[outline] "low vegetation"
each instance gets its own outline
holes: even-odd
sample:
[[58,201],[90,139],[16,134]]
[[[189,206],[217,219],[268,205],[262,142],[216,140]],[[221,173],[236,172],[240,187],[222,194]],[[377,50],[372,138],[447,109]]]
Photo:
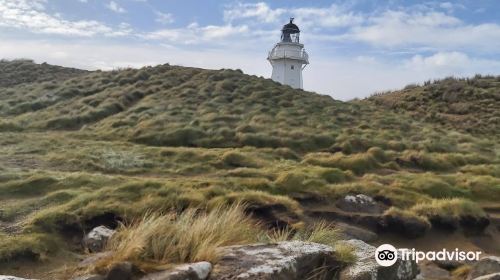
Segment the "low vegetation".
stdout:
[[[340,102],[329,97],[294,89],[234,70],[207,70],[166,65],[104,72],[82,72],[39,65],[26,61],[0,62],[0,81],[14,81],[0,85],[0,264],[25,259],[50,259],[61,251],[80,252],[66,238],[78,238],[98,223],[114,227],[121,221],[120,233],[110,245],[118,253],[115,259],[101,265],[101,269],[120,259],[156,264],[216,258],[215,248],[222,245],[267,240],[301,239],[331,244],[337,239],[328,224],[313,227],[304,210],[309,200],[331,205],[342,196],[361,193],[390,200],[394,215],[415,217],[425,220],[436,214],[453,217],[462,215],[483,216],[482,204],[497,203],[500,196],[500,146],[498,134],[498,78],[450,79],[360,101]],[[287,222],[289,227],[275,231],[255,227],[255,216],[250,220],[247,215],[257,210]],[[456,118],[456,113],[442,112],[450,102],[468,103],[472,107]],[[339,247],[340,258],[353,261],[348,248]],[[218,224],[235,229],[231,232],[222,232]],[[30,71],[35,78],[23,79],[25,71]],[[221,210],[235,204],[239,206],[226,213]],[[461,84],[462,88],[451,89],[453,84]],[[194,224],[198,232],[188,232]],[[457,93],[459,98],[449,101]]]

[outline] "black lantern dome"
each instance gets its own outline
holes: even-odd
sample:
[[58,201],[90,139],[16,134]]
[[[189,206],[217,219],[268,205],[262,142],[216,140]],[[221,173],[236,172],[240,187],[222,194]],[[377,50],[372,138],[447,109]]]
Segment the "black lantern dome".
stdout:
[[283,25],[281,38],[282,42],[288,42],[299,43],[299,39],[300,31],[299,27],[295,24],[293,22],[294,18],[290,18],[290,22],[284,26]]

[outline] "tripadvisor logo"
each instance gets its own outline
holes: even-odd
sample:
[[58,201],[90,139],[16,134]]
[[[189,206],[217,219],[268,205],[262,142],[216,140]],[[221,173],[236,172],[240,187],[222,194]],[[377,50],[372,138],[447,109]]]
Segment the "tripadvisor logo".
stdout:
[[397,251],[395,247],[389,244],[383,244],[377,248],[375,254],[375,258],[378,264],[385,267],[391,266],[395,264],[398,258]]
[[412,249],[403,248],[397,249],[393,246],[389,244],[383,244],[376,249],[375,254],[375,258],[378,264],[385,267],[392,266],[400,259],[404,261],[409,260],[414,261],[417,263],[424,260],[435,261],[435,260],[446,261],[446,260],[453,261],[478,261],[482,251],[461,251],[457,248],[451,251],[445,249],[438,251],[431,251],[425,252]]

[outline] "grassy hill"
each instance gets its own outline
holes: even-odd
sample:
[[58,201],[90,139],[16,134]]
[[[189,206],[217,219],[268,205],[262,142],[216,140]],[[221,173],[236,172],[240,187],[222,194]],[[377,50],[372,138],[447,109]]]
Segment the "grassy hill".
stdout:
[[419,120],[441,124],[448,128],[474,133],[499,135],[500,131],[500,77],[478,75],[472,78],[449,78],[432,82],[426,82],[423,86],[411,85],[402,90],[393,92],[376,94],[366,100],[380,106],[390,109],[396,112],[407,113],[414,118]]
[[77,69],[51,65],[45,63],[41,64],[37,64],[28,59],[18,59],[13,61],[5,60],[0,60],[0,87],[8,87],[28,83],[50,81],[56,82],[81,75],[87,73],[87,71]]
[[[459,99],[474,108],[484,103],[488,109],[480,112],[473,110],[462,116],[492,128],[470,132],[463,124],[446,118],[437,120],[419,117],[427,103],[432,103],[436,111],[445,110],[448,101],[429,97],[432,88],[441,88],[440,82],[355,102],[341,102],[328,97],[280,85],[268,79],[245,75],[237,70],[207,70],[167,65],[106,72],[98,71],[60,77],[57,71],[71,73],[72,69],[56,68],[52,74],[36,71],[29,81],[0,87],[0,263],[28,258],[52,260],[64,252],[80,252],[80,246],[70,240],[92,227],[103,223],[116,226],[116,221],[129,221],[150,212],[182,211],[188,208],[211,209],[236,202],[244,202],[251,209],[259,209],[257,217],[265,224],[280,221],[294,228],[304,227],[313,217],[308,216],[309,202],[329,208],[343,195],[363,193],[389,201],[392,206],[388,213],[426,221],[438,217],[451,219],[463,216],[484,217],[482,206],[496,203],[500,194],[500,143],[494,120],[498,103],[495,78],[476,78],[474,84],[463,80],[453,81],[476,93],[473,99]],[[0,80],[20,80],[24,72],[8,71],[7,78],[0,69]],[[38,75],[49,77],[53,74],[57,79],[40,82]],[[389,111],[386,106],[405,104]],[[49,67],[32,64],[29,68]]]

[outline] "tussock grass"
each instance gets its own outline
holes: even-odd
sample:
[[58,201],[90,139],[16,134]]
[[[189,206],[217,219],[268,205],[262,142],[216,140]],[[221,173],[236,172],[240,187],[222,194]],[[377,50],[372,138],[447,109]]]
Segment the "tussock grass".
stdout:
[[345,155],[341,153],[336,153],[333,155],[323,153],[313,154],[309,154],[304,157],[304,162],[312,165],[316,165],[324,167],[334,167],[339,168],[343,170],[350,170],[359,175],[373,170],[379,168],[380,164],[375,157],[372,152],[368,153],[364,153],[349,155]]
[[[68,227],[79,230],[90,227],[89,221],[106,213],[129,221],[150,213],[180,213],[190,208],[214,209],[240,202],[259,206],[284,205],[287,211],[300,219],[304,218],[301,207],[292,197],[318,197],[330,202],[352,192],[387,198],[404,215],[414,214],[425,218],[432,213],[447,215],[476,213],[478,209],[457,202],[449,203],[445,198],[470,199],[473,203],[492,202],[500,195],[498,166],[500,151],[498,139],[498,77],[480,77],[462,80],[450,79],[404,90],[403,94],[375,100],[340,102],[329,97],[285,87],[271,81],[229,70],[215,71],[166,65],[104,72],[100,71],[79,73],[23,61],[12,63],[3,61],[0,66],[0,91],[0,224],[18,222],[23,240],[33,238],[33,248],[37,247],[38,235],[48,235],[57,239]],[[62,242],[58,247],[66,251],[70,246]],[[12,252],[20,251],[11,245]]]
[[59,240],[55,239],[55,237],[47,234],[12,235],[0,233],[0,262],[7,262],[21,258],[33,260],[46,260],[51,253],[55,252],[60,244]]
[[483,217],[486,215],[482,208],[473,202],[465,199],[454,198],[452,199],[437,199],[427,202],[417,204],[410,209],[410,211],[418,215],[426,217],[436,216],[447,217],[453,217],[457,218],[465,215],[469,215],[477,217]]
[[356,249],[352,246],[346,243],[340,242],[338,242],[335,246],[335,255],[337,260],[345,264],[351,264],[355,263],[358,259],[354,251]]
[[123,225],[109,242],[108,248],[112,253],[112,257],[100,263],[98,269],[104,269],[117,262],[124,261],[130,261],[139,265],[150,264],[160,265],[201,261],[216,262],[218,257],[217,248],[224,246],[249,243],[257,241],[261,231],[258,225],[243,213],[244,206],[240,205],[235,205],[231,207],[218,207],[207,213],[194,209],[189,209],[179,215],[169,214],[165,215],[149,214],[129,225]]

